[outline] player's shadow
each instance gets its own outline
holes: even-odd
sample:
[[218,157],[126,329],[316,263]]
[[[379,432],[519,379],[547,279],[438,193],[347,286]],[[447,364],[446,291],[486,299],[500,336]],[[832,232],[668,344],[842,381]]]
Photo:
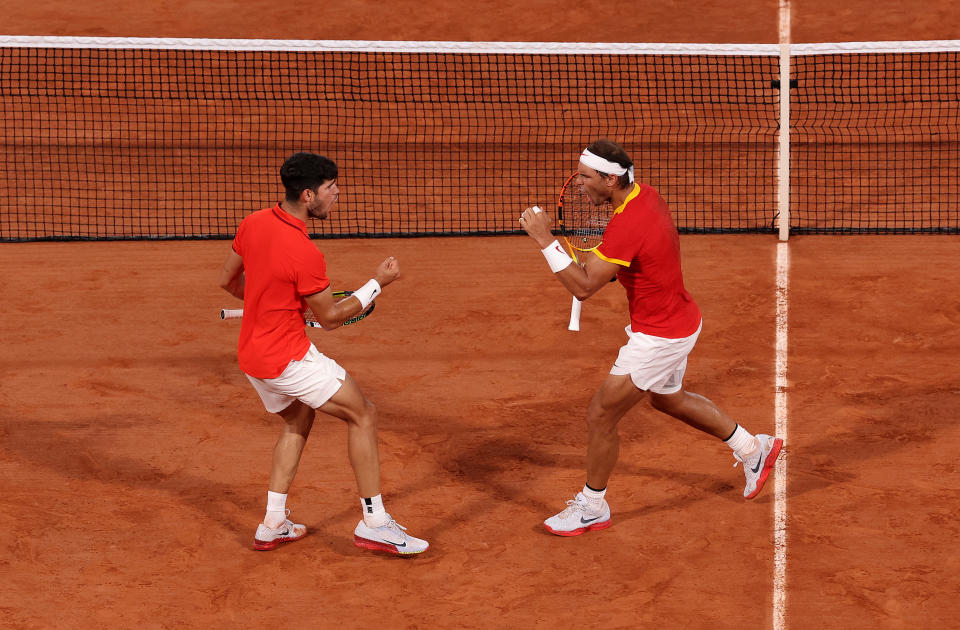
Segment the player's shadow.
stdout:
[[[96,430],[90,421],[19,420],[15,422],[7,418],[4,422],[4,446],[7,453],[19,457],[30,465],[48,470],[55,477],[71,480],[116,485],[134,494],[141,492],[145,495],[162,494],[171,498],[188,510],[228,531],[246,548],[250,545],[255,519],[262,507],[256,497],[240,484],[228,484],[186,472],[180,468],[166,471],[147,463],[150,458],[163,456],[159,450],[151,450],[149,444],[144,443],[139,457],[132,457],[109,450],[109,441],[92,437]],[[128,426],[133,420],[114,415],[101,417],[101,426]],[[91,511],[92,500],[82,494],[75,497],[78,511]],[[65,497],[73,494],[64,489]],[[163,444],[153,443],[160,450]],[[200,462],[188,462],[190,466]]]
[[[9,454],[66,479],[101,482],[148,493],[162,493],[228,532],[243,547],[249,547],[252,524],[262,508],[261,496],[242,483],[225,483],[178,468],[167,471],[149,463],[150,458],[161,455],[162,443],[146,444],[136,458],[111,450],[109,442],[96,435],[90,420],[66,421],[36,420],[3,418],[3,447]],[[546,502],[542,491],[543,471],[583,471],[583,451],[572,453],[568,446],[557,447],[547,438],[532,439],[513,418],[502,418],[503,431],[492,436],[493,427],[484,427],[478,440],[476,427],[458,426],[457,421],[420,415],[419,426],[446,426],[450,433],[441,451],[421,453],[437,462],[436,477],[471,486],[483,493],[483,498],[454,504],[435,524],[419,533],[430,539],[461,523],[482,517],[494,501],[521,503],[542,514],[556,513],[558,506],[552,501]],[[787,442],[788,496],[802,495],[856,480],[856,467],[864,462],[881,460],[902,448],[933,440],[949,426],[945,418],[915,426],[892,417],[859,420],[841,434],[832,434],[800,446]],[[709,498],[722,497],[730,501],[743,502],[739,479],[721,480],[716,475],[636,465],[622,457],[615,474],[652,479],[668,479],[686,488],[675,496],[617,513],[618,519],[640,518],[660,511],[680,509]],[[342,556],[355,554],[349,533],[333,532],[325,536],[322,524],[307,524],[329,550]],[[421,478],[405,477],[401,484],[388,490],[392,495],[410,497],[431,492],[434,485]],[[100,418],[102,426],[124,426],[148,420],[115,414]],[[334,521],[348,520],[357,511],[346,503],[342,511],[332,515]],[[398,425],[392,430],[416,439],[417,425]],[[766,503],[772,500],[771,487],[753,502]],[[442,557],[442,549],[431,550],[431,555]],[[197,467],[201,462],[185,461],[186,466]]]
[[[544,513],[558,511],[555,502],[545,502],[543,493],[536,483],[543,475],[529,468],[583,471],[584,454],[571,455],[554,453],[548,446],[504,438],[495,438],[464,445],[443,467],[457,470],[468,481],[492,496],[529,505]],[[617,466],[617,475],[624,477],[642,477],[652,479],[669,479],[674,483],[686,486],[689,490],[668,500],[650,504],[634,511],[617,513],[619,517],[640,516],[663,510],[677,509],[706,498],[718,496],[736,499],[735,488],[731,482],[719,480],[714,476],[695,472],[662,469],[635,465],[622,459]],[[524,478],[533,479],[530,485],[517,485],[511,478],[511,474],[519,471]]]

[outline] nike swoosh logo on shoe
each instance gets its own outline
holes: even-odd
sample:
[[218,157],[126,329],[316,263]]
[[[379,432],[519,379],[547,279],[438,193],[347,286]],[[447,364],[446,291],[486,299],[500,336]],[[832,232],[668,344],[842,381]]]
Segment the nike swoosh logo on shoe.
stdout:
[[589,519],[585,519],[582,516],[580,520],[581,524],[588,524],[601,518],[601,516],[600,516]]
[[758,457],[758,462],[756,466],[750,469],[755,474],[759,472],[764,460],[764,458],[761,453],[761,455],[759,459]]
[[396,542],[392,540],[382,537],[380,537],[379,540],[375,538],[369,539],[374,541],[383,543],[393,545],[399,548],[406,547],[407,543],[405,541],[401,542]]
[[287,529],[282,532],[279,532],[275,535],[280,536],[285,536],[289,535],[289,530]]

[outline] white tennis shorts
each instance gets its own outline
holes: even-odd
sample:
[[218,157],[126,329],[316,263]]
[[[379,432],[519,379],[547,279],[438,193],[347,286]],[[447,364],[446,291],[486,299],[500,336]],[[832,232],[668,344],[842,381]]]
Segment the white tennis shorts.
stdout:
[[671,394],[680,391],[687,363],[687,357],[694,347],[702,327],[702,321],[696,332],[688,337],[676,339],[658,337],[632,331],[629,325],[625,329],[629,339],[627,344],[621,347],[617,360],[609,372],[614,375],[630,375],[632,381],[639,389],[660,394]]
[[333,360],[320,353],[312,343],[302,359],[291,361],[278,378],[262,379],[246,375],[258,393],[267,411],[273,414],[283,410],[295,400],[299,400],[315,409],[323,405],[338,391],[346,377],[346,371]]

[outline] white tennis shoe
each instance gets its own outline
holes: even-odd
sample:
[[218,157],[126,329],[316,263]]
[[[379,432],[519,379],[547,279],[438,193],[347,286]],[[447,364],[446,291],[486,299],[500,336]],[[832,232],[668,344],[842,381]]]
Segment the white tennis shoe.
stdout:
[[782,439],[763,434],[757,434],[756,437],[761,447],[754,456],[743,459],[735,453],[734,456],[736,460],[734,467],[742,462],[746,481],[745,489],[743,494],[746,499],[752,499],[759,493],[767,479],[774,464],[782,449],[783,443]]
[[296,524],[287,519],[276,528],[272,528],[263,523],[258,526],[255,536],[254,545],[254,549],[264,551],[275,549],[281,544],[298,540],[306,535],[307,530],[304,524]]
[[429,547],[429,542],[406,534],[406,528],[400,525],[387,514],[388,521],[385,525],[374,528],[368,527],[362,519],[354,530],[354,544],[359,547],[376,551],[380,551],[400,555],[410,555],[422,553]]
[[558,514],[545,520],[544,525],[549,532],[561,536],[576,536],[592,530],[602,530],[611,526],[611,515],[609,505],[604,500],[600,510],[592,510],[584,494],[578,492],[574,500],[567,500],[567,508]]

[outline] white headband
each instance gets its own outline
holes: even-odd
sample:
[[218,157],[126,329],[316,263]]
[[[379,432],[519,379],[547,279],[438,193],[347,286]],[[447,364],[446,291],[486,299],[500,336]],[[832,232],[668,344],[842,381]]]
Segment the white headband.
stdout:
[[620,176],[629,172],[629,181],[634,182],[634,169],[632,165],[628,168],[626,168],[617,163],[596,155],[585,148],[580,157],[580,162],[589,167],[599,172]]

